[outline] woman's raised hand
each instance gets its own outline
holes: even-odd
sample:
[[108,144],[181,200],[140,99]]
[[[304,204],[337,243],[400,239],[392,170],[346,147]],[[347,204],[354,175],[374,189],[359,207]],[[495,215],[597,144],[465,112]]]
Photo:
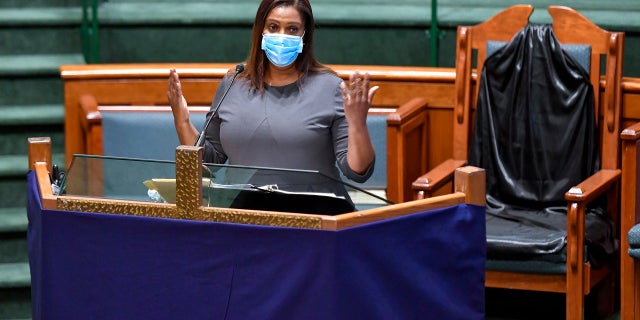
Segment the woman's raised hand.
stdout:
[[182,145],[194,145],[198,131],[193,125],[190,120],[187,102],[183,95],[179,76],[175,69],[171,68],[170,71],[168,82],[167,96],[172,110],[176,130],[179,140]]
[[370,88],[369,77],[369,73],[361,74],[357,71],[350,76],[348,83],[343,81],[341,84],[345,117],[348,123],[348,142],[347,161],[351,169],[360,174],[364,173],[371,166],[375,156],[375,151],[371,142],[366,123],[368,112],[375,93],[378,89],[378,85]]
[[345,117],[350,125],[357,124],[362,124],[366,125],[366,118],[374,96],[379,87],[378,86],[370,87],[369,75],[368,73],[362,74],[357,70],[352,74],[350,76],[348,82],[342,82],[341,86],[344,104]]
[[168,82],[167,96],[174,116],[174,121],[178,122],[182,121],[189,120],[189,111],[187,107],[187,102],[183,95],[180,81],[179,76],[175,69],[171,67]]

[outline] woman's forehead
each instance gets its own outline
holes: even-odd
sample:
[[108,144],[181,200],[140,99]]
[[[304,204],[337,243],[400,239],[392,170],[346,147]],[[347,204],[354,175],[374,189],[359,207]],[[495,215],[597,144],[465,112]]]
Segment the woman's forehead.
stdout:
[[298,10],[292,6],[278,6],[270,11],[267,17],[267,22],[276,21],[280,23],[290,23],[303,24],[302,18]]

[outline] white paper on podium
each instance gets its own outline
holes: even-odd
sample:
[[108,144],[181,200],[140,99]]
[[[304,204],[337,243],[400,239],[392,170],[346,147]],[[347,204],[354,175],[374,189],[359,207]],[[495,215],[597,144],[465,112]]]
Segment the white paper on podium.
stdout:
[[[144,181],[143,184],[149,188],[150,190],[154,190],[158,192],[165,202],[173,204],[177,203],[176,202],[176,179],[170,179],[157,178]],[[211,182],[209,178],[203,178],[202,183],[203,187],[208,187]]]

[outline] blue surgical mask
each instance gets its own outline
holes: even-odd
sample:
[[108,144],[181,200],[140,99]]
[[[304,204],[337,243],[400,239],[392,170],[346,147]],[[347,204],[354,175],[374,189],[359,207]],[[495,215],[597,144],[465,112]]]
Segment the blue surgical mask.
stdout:
[[283,67],[291,65],[296,59],[299,53],[302,53],[303,45],[302,37],[300,36],[272,33],[264,33],[262,39],[261,48],[266,54],[268,59],[275,65],[279,67]]

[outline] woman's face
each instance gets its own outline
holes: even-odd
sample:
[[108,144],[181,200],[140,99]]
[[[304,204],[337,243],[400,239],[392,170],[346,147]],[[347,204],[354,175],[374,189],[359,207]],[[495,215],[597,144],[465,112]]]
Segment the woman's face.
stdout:
[[292,6],[280,6],[273,9],[267,16],[263,33],[280,33],[289,35],[302,36],[304,33],[304,23],[300,14],[299,11]]

